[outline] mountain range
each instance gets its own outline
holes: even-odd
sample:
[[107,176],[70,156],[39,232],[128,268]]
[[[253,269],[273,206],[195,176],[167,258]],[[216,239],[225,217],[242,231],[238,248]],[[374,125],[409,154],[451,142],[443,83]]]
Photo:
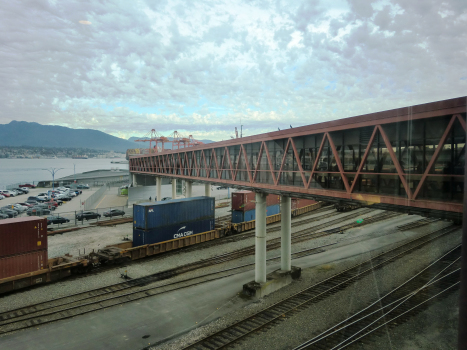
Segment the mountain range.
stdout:
[[[12,121],[8,124],[0,124],[0,146],[20,147],[25,146],[42,147],[85,148],[121,152],[126,152],[127,149],[149,147],[148,143],[136,142],[133,140],[140,139],[137,137],[131,137],[127,140],[116,137],[97,130],[87,129],[74,129],[66,127],[51,125],[43,125],[34,122],[16,121]],[[211,140],[199,140],[205,143],[211,143]]]

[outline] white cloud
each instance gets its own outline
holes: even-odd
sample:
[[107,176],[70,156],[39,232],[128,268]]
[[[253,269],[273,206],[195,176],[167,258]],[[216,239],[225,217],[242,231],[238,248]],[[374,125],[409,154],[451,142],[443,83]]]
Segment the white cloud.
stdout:
[[4,93],[0,95],[0,124],[15,120],[35,121],[40,123],[93,128],[121,136],[142,135],[155,128],[165,132],[182,129],[194,135],[209,135],[216,139],[228,139],[241,119],[249,135],[294,126],[303,125],[381,110],[465,95],[466,76],[467,4],[462,1],[438,1],[384,0],[371,3],[364,0],[343,0],[330,3],[323,1],[209,0],[193,2],[159,1],[89,3],[52,1],[41,3],[30,1],[6,1],[0,9],[0,61],[0,79]]

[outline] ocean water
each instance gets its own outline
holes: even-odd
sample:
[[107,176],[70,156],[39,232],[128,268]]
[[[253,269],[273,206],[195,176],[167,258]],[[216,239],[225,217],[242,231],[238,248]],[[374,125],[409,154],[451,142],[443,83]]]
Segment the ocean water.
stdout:
[[7,185],[14,184],[20,182],[31,183],[46,180],[52,181],[52,175],[48,171],[42,169],[61,168],[63,169],[56,171],[55,179],[74,174],[74,168],[77,173],[94,170],[115,168],[122,169],[128,169],[128,164],[111,164],[112,160],[116,161],[125,159],[73,159],[69,158],[49,159],[8,159],[2,158],[0,161],[0,189],[5,189]]

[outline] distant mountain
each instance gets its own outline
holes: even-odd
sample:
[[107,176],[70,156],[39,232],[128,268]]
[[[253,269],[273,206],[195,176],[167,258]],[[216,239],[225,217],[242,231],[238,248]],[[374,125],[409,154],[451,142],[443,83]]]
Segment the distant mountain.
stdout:
[[12,121],[8,124],[0,124],[0,146],[17,146],[52,147],[86,148],[112,151],[125,152],[130,148],[135,148],[135,143],[116,137],[110,135],[100,131],[89,129],[74,129],[60,126],[46,125],[42,125],[34,122]]
[[[149,142],[136,142],[135,140],[141,139],[145,139],[145,137],[137,137],[133,136],[128,139],[128,141],[133,142],[137,145],[133,148],[148,148],[149,146]],[[204,139],[202,140],[197,140],[206,144],[216,142],[211,140]],[[172,145],[170,142],[169,144],[165,145],[164,146],[165,149],[171,149]],[[172,136],[167,139],[172,140],[173,140]]]

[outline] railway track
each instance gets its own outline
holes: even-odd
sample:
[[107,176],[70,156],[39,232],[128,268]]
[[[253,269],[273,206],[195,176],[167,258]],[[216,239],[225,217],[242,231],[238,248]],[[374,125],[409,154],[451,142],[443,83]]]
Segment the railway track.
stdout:
[[367,307],[315,337],[295,348],[294,350],[313,349],[341,349],[353,345],[357,345],[364,340],[365,344],[371,343],[375,336],[386,334],[387,330],[386,326],[393,327],[402,323],[428,305],[459,288],[460,276],[460,265],[461,247],[460,245],[436,260],[423,270],[384,296],[373,302]]
[[459,229],[460,228],[450,226],[427,234],[376,256],[364,262],[346,270],[287,298],[247,318],[233,324],[184,348],[185,349],[207,349],[211,350],[218,349],[223,349],[233,345],[238,341],[263,329],[272,327],[288,317],[307,308],[312,304],[324,299],[333,294],[348,287],[350,284],[375,270],[384,266],[401,257],[406,255],[423,246]]
[[[249,247],[232,252],[206,259],[151,275],[98,289],[72,295],[0,314],[0,334],[45,323],[47,323],[112,306],[158,294],[160,291],[154,293],[153,288],[141,290],[146,285],[198,269],[234,260],[254,253],[254,247]],[[319,227],[299,231],[293,236],[292,243],[311,239],[318,233],[319,236],[332,234],[325,231],[319,235]],[[365,220],[366,224],[395,216],[397,213],[383,212]],[[292,254],[295,258],[316,253],[322,247],[317,247]],[[269,250],[280,247],[280,238],[272,240],[268,245]],[[236,268],[250,266],[254,264],[247,264]],[[341,221],[347,218],[343,217]]]
[[[139,279],[144,281],[134,280],[60,298],[47,302],[39,303],[0,314],[0,335],[14,331],[57,321],[106,308],[119,305],[164,293],[227,277],[236,274],[243,272],[245,269],[255,265],[255,263],[250,263],[194,277],[158,286],[142,288],[153,281],[148,282],[147,278]],[[333,243],[317,247],[306,249],[292,254],[292,258],[302,257],[315,254],[322,251],[322,249],[338,243]],[[271,258],[267,259],[268,261],[279,260],[281,256]]]

